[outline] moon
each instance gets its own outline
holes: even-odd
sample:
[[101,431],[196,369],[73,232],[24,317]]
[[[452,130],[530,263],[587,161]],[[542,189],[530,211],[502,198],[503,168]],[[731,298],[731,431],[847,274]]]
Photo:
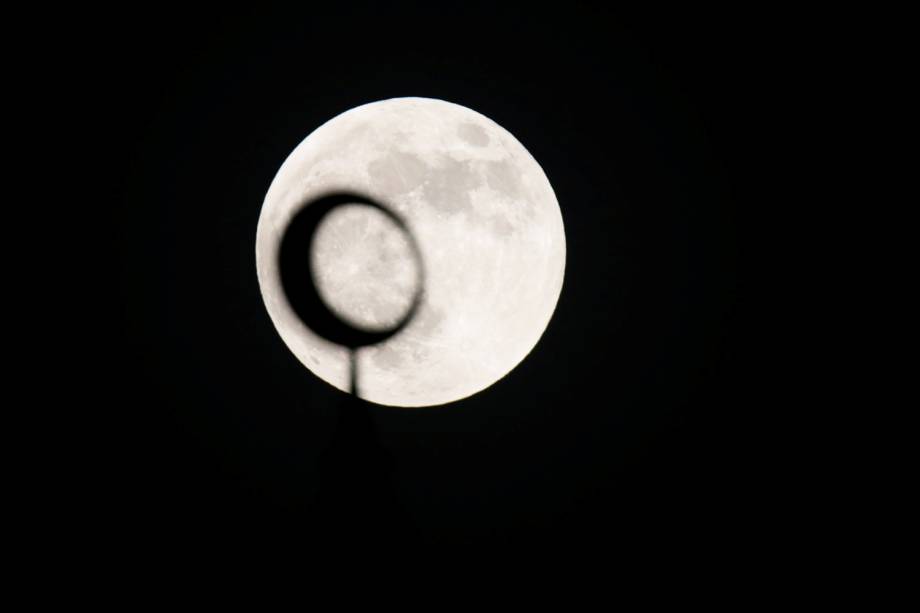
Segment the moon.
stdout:
[[369,329],[383,329],[400,319],[419,289],[422,296],[414,316],[397,334],[380,343],[360,349],[355,353],[361,398],[378,404],[402,407],[428,407],[458,401],[486,389],[504,377],[534,349],[552,317],[561,292],[565,272],[566,246],[562,216],[554,191],[540,165],[514,136],[490,119],[466,107],[438,99],[411,97],[383,100],[355,107],[329,120],[307,136],[282,163],[264,198],[256,233],[256,267],[261,294],[271,320],[286,346],[311,373],[344,392],[350,389],[351,350],[323,339],[298,318],[285,295],[279,269],[279,248],[287,226],[302,207],[330,192],[363,193],[403,219],[422,259],[414,258],[406,233],[381,212],[359,204],[342,206],[327,214],[316,231],[310,265],[318,291],[329,308],[347,323]]

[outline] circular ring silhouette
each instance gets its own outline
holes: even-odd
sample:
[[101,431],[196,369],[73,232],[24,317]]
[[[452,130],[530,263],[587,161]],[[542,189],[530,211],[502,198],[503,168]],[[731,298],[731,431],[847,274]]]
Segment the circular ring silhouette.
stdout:
[[[279,269],[282,288],[293,310],[306,326],[328,341],[353,349],[382,342],[401,331],[413,318],[421,302],[424,278],[422,257],[417,242],[402,218],[386,207],[366,196],[348,192],[336,192],[305,203],[295,215],[286,229],[279,250]],[[364,329],[345,321],[333,312],[321,296],[309,263],[317,229],[324,218],[335,209],[341,206],[355,204],[369,206],[383,214],[399,227],[408,239],[411,250],[416,260],[418,277],[415,294],[405,314],[395,325],[383,330]]]

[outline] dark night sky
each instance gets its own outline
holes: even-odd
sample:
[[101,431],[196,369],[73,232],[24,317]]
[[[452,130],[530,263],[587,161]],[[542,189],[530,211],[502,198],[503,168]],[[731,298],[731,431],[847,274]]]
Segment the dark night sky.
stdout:
[[382,457],[388,458],[389,515],[376,527],[421,544],[593,547],[633,542],[725,542],[743,540],[757,522],[758,452],[766,409],[751,376],[766,360],[749,345],[758,317],[741,280],[749,269],[748,233],[762,207],[753,176],[766,155],[752,145],[768,127],[761,118],[767,103],[756,87],[764,62],[754,15],[717,11],[612,11],[573,1],[545,9],[434,2],[394,9],[385,4],[214,13],[176,12],[133,16],[98,43],[106,76],[110,166],[118,170],[116,225],[122,305],[116,405],[120,455],[109,484],[125,506],[124,530],[154,539],[233,533],[235,538],[291,529],[306,539],[351,532],[355,526],[319,511],[316,501],[342,395],[301,367],[274,331],[259,294],[254,261],[255,228],[265,193],[281,162],[304,137],[326,120],[358,104],[398,96],[430,96],[465,105],[493,119],[518,138],[542,166],[556,193],[565,224],[568,251],[565,284],[554,316],[537,348],[501,382],[466,400],[424,411],[371,407]]

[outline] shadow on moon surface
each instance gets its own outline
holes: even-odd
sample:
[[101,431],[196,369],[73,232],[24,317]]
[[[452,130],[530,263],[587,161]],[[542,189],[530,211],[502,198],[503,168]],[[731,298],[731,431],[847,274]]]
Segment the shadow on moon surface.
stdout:
[[[404,220],[395,212],[366,196],[348,192],[334,192],[304,203],[288,225],[282,238],[279,251],[279,271],[283,290],[293,310],[306,326],[318,335],[333,343],[346,347],[351,350],[351,394],[358,396],[355,352],[360,348],[381,343],[403,330],[414,317],[421,302],[424,284],[424,268],[419,246]],[[415,293],[409,306],[402,318],[389,328],[369,329],[345,321],[332,310],[320,294],[315,274],[310,265],[310,256],[314,249],[317,231],[322,221],[337,208],[356,204],[371,207],[391,220],[406,236],[416,262],[417,280]]]

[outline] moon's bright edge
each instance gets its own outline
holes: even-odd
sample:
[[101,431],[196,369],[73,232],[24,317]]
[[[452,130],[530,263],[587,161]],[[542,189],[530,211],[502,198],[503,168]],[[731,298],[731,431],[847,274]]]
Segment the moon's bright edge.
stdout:
[[[553,189],[540,166],[517,139],[492,120],[466,107],[432,98],[396,98],[358,106],[335,117],[307,136],[284,161],[266,194],[257,228],[256,260],[259,285],[270,318],[287,347],[316,376],[345,392],[349,387],[350,351],[320,338],[299,319],[285,297],[278,267],[278,250],[287,225],[304,203],[338,190],[365,194],[401,216],[420,247],[425,274],[422,302],[410,323],[390,340],[358,351],[357,362],[361,398],[384,405],[414,407],[439,405],[459,400],[488,388],[518,365],[536,345],[552,317],[563,283],[566,249],[562,217]],[[329,304],[347,321],[384,325],[398,317],[411,292],[412,262],[396,228],[387,226],[378,213],[355,209],[331,213],[317,232],[313,262],[318,286]]]

